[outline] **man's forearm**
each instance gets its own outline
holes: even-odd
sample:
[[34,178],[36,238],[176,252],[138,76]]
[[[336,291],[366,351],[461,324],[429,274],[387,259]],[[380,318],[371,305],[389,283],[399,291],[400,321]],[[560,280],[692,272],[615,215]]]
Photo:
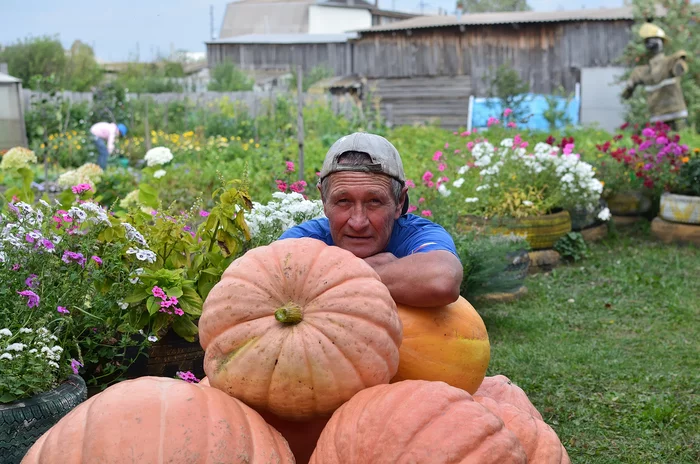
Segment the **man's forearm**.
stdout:
[[453,302],[458,298],[463,272],[461,264],[455,256],[446,251],[434,251],[426,253],[418,253],[377,266],[375,269],[397,303],[420,307],[442,306]]

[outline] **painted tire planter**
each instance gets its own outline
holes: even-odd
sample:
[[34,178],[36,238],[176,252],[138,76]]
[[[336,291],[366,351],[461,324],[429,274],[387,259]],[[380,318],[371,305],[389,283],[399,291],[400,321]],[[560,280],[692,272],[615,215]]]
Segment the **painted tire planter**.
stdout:
[[80,376],[72,375],[62,383],[54,389],[34,396],[28,399],[15,401],[7,404],[0,404],[0,461],[5,464],[18,464],[32,445],[48,430],[53,426],[65,415],[81,403],[86,400],[87,392],[86,384]]
[[523,237],[533,250],[548,249],[552,248],[557,240],[572,230],[570,212],[563,210],[557,212],[541,216],[535,216],[520,218],[492,218],[486,219],[474,216],[465,216],[462,221],[462,227],[467,230],[488,228],[494,234],[512,234]]
[[622,192],[614,194],[606,199],[608,206],[612,215],[617,216],[638,216],[648,211],[651,207],[651,200],[640,191],[633,191],[629,192]]
[[664,243],[671,244],[671,243],[687,245],[688,244],[694,244],[700,246],[700,225],[692,224],[685,224],[666,221],[660,217],[656,217],[651,223],[651,232],[657,239]]
[[665,193],[661,195],[659,216],[666,221],[688,224],[700,224],[700,197],[675,194],[671,193]]

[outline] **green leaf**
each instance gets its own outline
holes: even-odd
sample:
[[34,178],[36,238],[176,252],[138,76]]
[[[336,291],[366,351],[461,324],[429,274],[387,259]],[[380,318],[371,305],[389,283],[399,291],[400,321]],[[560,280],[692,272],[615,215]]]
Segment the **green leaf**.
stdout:
[[198,332],[198,328],[189,318],[185,317],[177,317],[174,321],[172,327],[175,332],[184,339],[190,342],[194,342],[195,337]]
[[125,297],[123,301],[129,303],[137,303],[148,297],[151,293],[144,289],[140,289],[129,295]]
[[153,187],[146,183],[141,183],[139,186],[139,194],[138,198],[140,203],[146,206],[154,208],[158,208],[158,200],[157,191]]
[[174,287],[165,290],[165,293],[170,297],[180,298],[183,294],[183,292],[182,288],[178,287]]
[[150,296],[147,301],[147,308],[150,315],[153,315],[157,313],[160,309],[161,308],[160,304],[161,303],[156,301],[155,297],[151,296]]
[[136,309],[129,312],[129,322],[131,326],[137,329],[141,329],[147,325],[149,320],[149,314],[145,312],[140,309]]

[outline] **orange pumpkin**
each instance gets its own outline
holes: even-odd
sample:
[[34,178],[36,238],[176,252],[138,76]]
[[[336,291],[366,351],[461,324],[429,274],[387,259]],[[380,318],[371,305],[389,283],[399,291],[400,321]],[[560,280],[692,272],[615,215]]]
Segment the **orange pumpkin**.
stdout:
[[264,421],[259,414],[241,402],[216,389],[169,378],[155,377],[143,377],[117,383],[79,405],[38,439],[21,463],[62,464],[103,463],[117,464],[134,462],[186,464],[218,462],[249,464],[294,463],[294,458],[284,438]]
[[488,408],[493,413],[502,419],[506,427],[516,435],[527,455],[528,463],[543,464],[570,464],[570,460],[566,451],[556,433],[548,424],[517,407],[508,403],[500,403],[490,397],[473,396],[474,400]]
[[402,333],[401,322],[388,289],[369,265],[346,250],[309,238],[281,240],[249,251],[230,265],[207,297],[199,323],[200,343],[205,350],[204,369],[211,385],[241,400],[258,410],[266,410],[284,419],[299,420],[327,416],[361,389],[388,382],[397,371]]
[[485,377],[478,389],[474,394],[476,396],[490,397],[500,403],[509,403],[527,412],[539,420],[543,420],[540,413],[530,401],[526,393],[506,376],[502,375]]
[[478,388],[484,378],[490,359],[490,345],[485,324],[477,312],[467,300],[460,296],[458,300],[446,306],[431,308],[418,308],[398,304],[397,308],[403,325],[403,339],[400,349],[400,357],[398,371],[392,382],[410,379],[437,381],[442,381],[473,394]]
[[392,384],[375,386],[361,391],[336,411],[322,433],[310,462],[312,464],[387,464],[408,463],[453,464],[459,463],[500,464],[526,463],[528,458],[514,434],[505,428],[502,421],[485,407],[474,401],[468,393],[443,382],[433,382],[418,380],[407,380]]

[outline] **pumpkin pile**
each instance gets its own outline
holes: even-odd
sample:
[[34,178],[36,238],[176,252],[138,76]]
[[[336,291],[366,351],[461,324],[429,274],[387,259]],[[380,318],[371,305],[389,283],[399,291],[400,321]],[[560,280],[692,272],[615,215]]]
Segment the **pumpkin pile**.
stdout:
[[[522,390],[503,376],[484,377],[491,357],[486,327],[475,309],[462,297],[450,305],[433,308],[416,308],[396,304],[377,273],[366,263],[349,252],[310,238],[281,240],[249,251],[230,265],[205,300],[199,326],[200,342],[205,351],[204,367],[207,377],[198,384],[148,377],[118,383],[80,405],[40,438],[22,462],[32,463],[128,462],[217,463],[387,464],[402,463],[569,463],[565,448]],[[81,443],[70,454],[58,449],[64,443]]]

